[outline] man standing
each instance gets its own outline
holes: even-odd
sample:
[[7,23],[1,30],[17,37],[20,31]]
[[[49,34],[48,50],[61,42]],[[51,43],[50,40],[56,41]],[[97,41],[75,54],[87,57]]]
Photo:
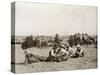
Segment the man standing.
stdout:
[[55,39],[54,41],[57,46],[60,46],[61,42],[61,40],[58,34],[56,34]]

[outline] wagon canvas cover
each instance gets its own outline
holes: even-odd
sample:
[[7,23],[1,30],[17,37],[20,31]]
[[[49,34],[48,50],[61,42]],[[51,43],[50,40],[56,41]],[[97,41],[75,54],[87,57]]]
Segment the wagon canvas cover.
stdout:
[[40,3],[24,2],[12,2],[11,5],[11,72],[16,73],[27,73],[38,72],[57,71],[77,70],[84,69],[93,69],[97,68],[97,21],[97,7],[95,6],[87,6],[77,5],[57,4]]

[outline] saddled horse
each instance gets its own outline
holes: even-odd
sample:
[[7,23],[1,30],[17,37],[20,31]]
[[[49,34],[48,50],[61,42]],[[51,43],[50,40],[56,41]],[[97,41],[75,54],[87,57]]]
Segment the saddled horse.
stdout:
[[90,36],[87,34],[74,34],[76,35],[72,35],[70,36],[68,41],[70,46],[73,47],[71,46],[76,46],[78,44],[83,45],[87,45],[87,46],[95,43],[95,38],[91,36]]
[[34,41],[32,36],[29,36],[25,38],[25,39],[21,44],[21,48],[24,49],[30,48],[34,46]]
[[88,36],[90,35],[84,34],[86,35],[82,36],[83,44],[84,46],[86,43],[87,46],[93,44],[94,44],[95,40],[94,37]]

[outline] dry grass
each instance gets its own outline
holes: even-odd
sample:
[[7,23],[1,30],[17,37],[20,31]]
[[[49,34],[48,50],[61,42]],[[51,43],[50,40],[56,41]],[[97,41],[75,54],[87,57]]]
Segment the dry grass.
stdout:
[[[97,52],[96,48],[95,48],[92,46],[87,47],[83,47],[83,48],[85,51],[85,55],[84,57],[74,58],[70,58],[66,61],[60,62],[39,62],[31,64],[32,65],[26,64],[28,65],[22,64],[23,63],[25,59],[24,50],[23,51],[20,45],[16,45],[15,52],[16,52],[15,57],[15,59],[16,63],[20,63],[21,64],[17,64],[15,65],[16,67],[16,73],[20,73],[35,72],[50,71],[56,71],[69,70],[84,69],[92,69],[97,67],[97,55],[96,51]],[[48,55],[50,48],[44,48],[40,49],[32,48],[33,49],[32,52],[33,54],[37,54],[43,56],[48,56]]]

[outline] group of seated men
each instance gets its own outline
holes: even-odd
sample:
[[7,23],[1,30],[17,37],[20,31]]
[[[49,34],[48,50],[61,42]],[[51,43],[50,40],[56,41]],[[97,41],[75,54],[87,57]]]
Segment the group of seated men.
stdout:
[[84,52],[80,45],[78,44],[76,48],[71,48],[69,45],[69,44],[65,45],[59,45],[61,46],[54,45],[52,49],[50,50],[49,55],[50,61],[62,61],[66,60],[70,57],[80,57],[84,56]]
[[72,48],[68,45],[70,44],[57,46],[56,43],[51,49],[49,52],[49,56],[47,57],[45,57],[37,55],[31,54],[33,53],[29,50],[27,50],[23,53],[25,53],[25,63],[30,63],[30,64],[34,62],[45,61],[49,61],[53,62],[54,61],[59,62],[64,61],[71,57],[80,57],[84,56],[84,52],[82,48],[81,48],[79,44],[78,44],[76,48]]

